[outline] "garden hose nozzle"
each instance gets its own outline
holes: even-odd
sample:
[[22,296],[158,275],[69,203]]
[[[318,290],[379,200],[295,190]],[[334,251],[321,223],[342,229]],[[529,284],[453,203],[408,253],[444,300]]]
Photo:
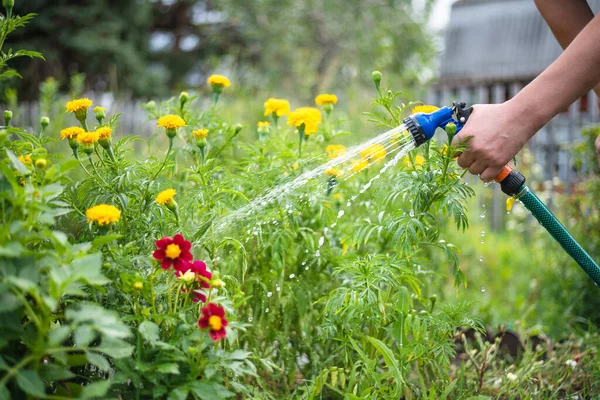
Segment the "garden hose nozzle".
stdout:
[[[544,204],[525,184],[525,177],[517,171],[516,172],[507,164],[500,172],[495,179],[504,193],[521,201],[530,212],[561,246],[578,264],[599,287],[600,285],[600,267],[570,234],[567,230]],[[445,128],[447,124],[453,122],[456,126],[456,134],[464,127],[472,111],[472,107],[467,107],[465,102],[454,102],[452,107],[443,107],[431,113],[418,113],[405,118],[403,122],[412,136],[416,148],[432,138],[437,128]]]

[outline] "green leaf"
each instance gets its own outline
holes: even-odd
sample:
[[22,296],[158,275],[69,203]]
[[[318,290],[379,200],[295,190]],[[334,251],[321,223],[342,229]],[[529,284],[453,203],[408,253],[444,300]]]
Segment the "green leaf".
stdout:
[[177,388],[169,392],[168,400],[186,400],[188,397],[188,389],[186,388]]
[[11,400],[11,396],[9,391],[8,390],[5,385],[1,385],[3,386],[0,386],[0,400]]
[[115,338],[108,337],[104,337],[100,346],[93,349],[96,351],[101,352],[111,357],[116,359],[128,357],[131,355],[134,348],[135,347],[122,340]]
[[175,363],[167,363],[165,364],[161,364],[157,366],[156,371],[160,373],[171,374],[179,375],[180,371],[179,370],[179,365]]
[[76,375],[66,368],[59,366],[55,364],[42,364],[40,367],[38,372],[41,378],[48,381],[58,381],[70,379],[76,376]]
[[123,235],[117,234],[114,234],[110,235],[106,235],[97,237],[97,238],[92,241],[92,246],[91,250],[94,251],[100,248],[104,245],[120,238],[124,236]]
[[14,167],[20,174],[25,175],[29,173],[28,169],[27,168],[15,155],[11,150],[7,149],[6,148],[6,152]]
[[79,166],[79,161],[76,159],[72,159],[70,160],[65,162],[61,164],[60,168],[60,172],[63,173],[63,174],[76,167]]
[[395,357],[391,349],[381,341],[373,337],[368,336],[366,337],[377,350],[383,357],[387,367],[394,376],[396,380],[396,383],[399,387],[403,382],[402,373],[399,367],[398,362]]
[[203,400],[211,400],[229,398],[235,396],[235,394],[228,390],[223,386],[217,383],[211,382],[200,381],[196,381],[191,383],[189,387],[195,394]]
[[104,371],[109,371],[110,367],[110,363],[109,362],[106,358],[99,354],[92,352],[86,352],[86,357],[88,361],[92,364],[96,366],[100,369]]
[[39,397],[45,397],[45,386],[43,382],[35,371],[29,370],[22,370],[18,372],[16,377],[16,381],[20,388],[25,392],[31,395]]
[[94,329],[88,325],[82,325],[75,330],[74,336],[75,346],[82,348],[87,347],[89,344],[97,335]]
[[104,397],[110,388],[111,384],[111,380],[106,380],[104,381],[98,381],[85,386],[83,386],[81,393],[80,398],[85,399],[96,398],[100,398]]
[[71,327],[64,325],[63,326],[59,326],[51,330],[48,336],[48,341],[50,345],[57,346],[61,344],[69,335],[71,332]]
[[13,294],[9,292],[6,292],[1,295],[0,296],[0,304],[2,304],[2,306],[0,310],[0,313],[9,312],[14,310],[20,307],[21,303],[19,299]]
[[146,320],[141,323],[138,328],[139,333],[141,334],[143,338],[151,344],[154,344],[159,341],[159,326],[154,323],[150,321]]

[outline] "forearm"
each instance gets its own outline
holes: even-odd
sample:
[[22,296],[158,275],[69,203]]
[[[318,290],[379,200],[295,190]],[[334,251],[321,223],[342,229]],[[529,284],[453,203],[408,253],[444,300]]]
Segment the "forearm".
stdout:
[[[562,48],[566,49],[575,38],[595,16],[585,0],[573,0],[569,1],[559,0],[535,0],[535,4]],[[595,93],[600,97],[600,84],[594,88]]]
[[600,20],[600,16],[596,16],[585,27],[564,52],[542,73],[510,101],[516,113],[527,118],[530,125],[532,135],[557,114],[566,108],[575,101],[580,98],[600,82]]

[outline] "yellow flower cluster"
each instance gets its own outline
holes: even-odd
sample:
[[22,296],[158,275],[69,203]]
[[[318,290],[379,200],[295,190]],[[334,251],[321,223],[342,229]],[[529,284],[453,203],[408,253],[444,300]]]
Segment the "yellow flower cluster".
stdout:
[[89,145],[93,144],[94,143],[99,140],[99,135],[97,131],[93,132],[85,132],[81,133],[77,136],[77,140],[80,144]]
[[212,86],[229,87],[231,84],[230,80],[226,77],[222,75],[217,74],[213,74],[207,79],[207,83]]
[[384,158],[387,154],[386,150],[384,146],[380,144],[374,144],[361,151],[360,154],[363,159],[367,161],[373,162],[378,161]]
[[204,129],[206,128],[202,129],[194,130],[192,133],[193,137],[197,139],[205,139],[208,135],[208,129]]
[[32,165],[32,161],[31,156],[32,155],[28,154],[24,156],[22,155],[18,157],[19,161],[20,161],[25,165],[30,166]]
[[101,226],[107,225],[111,223],[117,223],[120,219],[121,213],[116,207],[109,205],[101,204],[87,209],[86,214],[87,219],[89,223],[94,222]]
[[310,107],[302,107],[295,110],[288,115],[288,124],[292,127],[299,127],[304,126],[304,134],[310,135],[318,131],[318,127],[322,121],[321,113],[318,109]]
[[85,133],[84,129],[80,127],[71,127],[60,130],[60,134],[62,139],[75,139],[81,134]]
[[338,97],[334,94],[321,94],[316,97],[315,101],[317,105],[332,104],[336,104],[338,101]]
[[158,194],[155,201],[159,204],[162,205],[166,205],[172,202],[176,193],[175,189],[170,188],[163,191]]
[[346,153],[347,151],[346,147],[342,145],[328,145],[325,150],[329,157],[329,159],[334,159]]
[[325,174],[334,177],[339,178],[343,177],[343,172],[338,168],[337,168],[333,167],[335,168],[330,168],[325,171]]
[[363,170],[369,166],[369,162],[366,160],[361,158],[361,159],[353,161],[351,164],[351,170],[355,172],[359,172]]
[[421,113],[431,113],[439,109],[440,108],[432,105],[420,105],[414,107],[411,112],[412,114]]
[[98,135],[98,139],[101,140],[106,139],[110,139],[112,134],[112,128],[108,127],[109,126],[105,126],[97,129],[96,132]]
[[290,113],[290,105],[288,101],[284,99],[270,98],[264,103],[265,112],[263,116],[269,116],[274,114],[279,117],[286,115]]
[[168,130],[174,130],[181,127],[185,127],[186,123],[182,118],[177,115],[167,115],[162,117],[158,119],[157,125],[164,128]]
[[[425,161],[424,157],[420,155],[416,155],[414,158],[414,162],[416,170],[417,169],[421,169]],[[410,158],[406,157],[403,161],[405,165],[409,167],[410,169],[413,166],[410,160]]]
[[80,99],[72,100],[67,102],[66,105],[66,110],[69,112],[75,113],[83,111],[92,106],[93,102],[90,99],[86,98],[82,98]]

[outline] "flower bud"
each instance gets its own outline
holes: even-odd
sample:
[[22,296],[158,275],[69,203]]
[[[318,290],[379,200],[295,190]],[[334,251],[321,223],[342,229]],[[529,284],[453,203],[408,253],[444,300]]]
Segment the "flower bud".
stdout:
[[13,8],[15,3],[15,1],[13,0],[3,0],[3,5],[6,9]]
[[381,82],[382,78],[382,75],[380,71],[373,71],[372,73],[372,77],[373,81],[377,84]]
[[50,119],[46,116],[42,116],[40,120],[40,125],[41,123],[42,128],[46,128],[49,124],[50,123]]
[[179,97],[179,103],[182,108],[189,99],[189,93],[185,91],[182,91]]
[[243,129],[243,125],[239,123],[234,125],[234,131],[236,135],[240,133],[239,132]]
[[219,279],[213,279],[211,282],[211,286],[215,288],[221,288],[225,286],[225,282],[223,280]]
[[146,107],[153,110],[155,109],[157,105],[155,101],[153,100],[152,100],[147,103],[146,102]]
[[45,169],[47,166],[47,160],[43,158],[42,158],[35,160],[35,167],[38,169]]
[[94,108],[94,115],[96,119],[100,124],[106,117],[106,109],[98,106]]
[[195,281],[196,279],[196,274],[190,270],[188,270],[183,274],[179,276],[179,279],[187,284],[189,284]]
[[452,135],[453,136],[456,132],[457,127],[456,126],[454,123],[451,122],[446,125],[445,130],[448,135]]
[[132,284],[134,285],[132,285],[135,290],[142,290],[144,286],[142,281],[137,281]]
[[373,71],[372,74],[372,79],[374,83],[377,90],[379,91],[380,87],[381,79],[382,81],[382,76],[381,72],[377,71]]
[[5,126],[9,126],[10,122],[12,119],[13,115],[12,111],[8,110],[5,110],[4,113]]

